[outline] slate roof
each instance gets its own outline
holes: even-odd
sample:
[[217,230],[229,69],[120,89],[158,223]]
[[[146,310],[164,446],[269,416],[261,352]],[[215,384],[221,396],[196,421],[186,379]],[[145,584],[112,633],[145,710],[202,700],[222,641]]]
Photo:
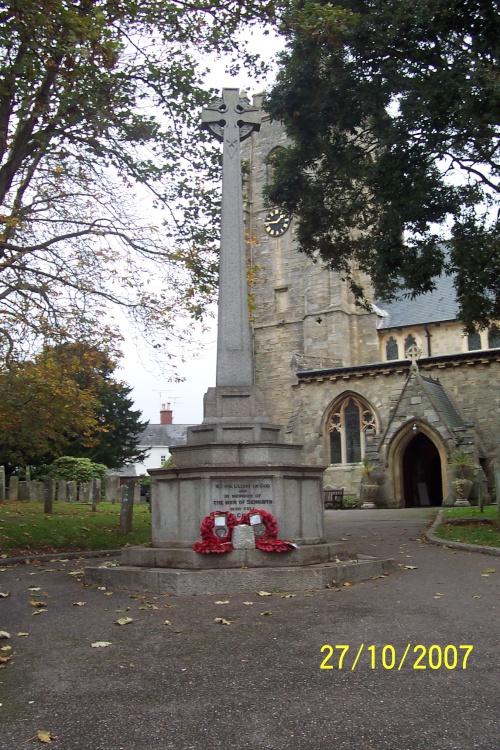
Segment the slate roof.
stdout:
[[377,301],[376,305],[388,313],[387,317],[379,318],[377,326],[378,330],[410,326],[420,324],[440,322],[458,319],[458,305],[453,284],[454,276],[442,275],[436,280],[436,289],[421,295],[413,299],[404,298],[389,302]]
[[440,414],[451,428],[462,427],[466,427],[463,419],[443,388],[440,383],[425,378],[421,378],[426,391]]
[[138,444],[143,447],[173,446],[186,444],[187,428],[192,425],[182,424],[169,424],[165,425],[159,424],[149,424],[144,431]]

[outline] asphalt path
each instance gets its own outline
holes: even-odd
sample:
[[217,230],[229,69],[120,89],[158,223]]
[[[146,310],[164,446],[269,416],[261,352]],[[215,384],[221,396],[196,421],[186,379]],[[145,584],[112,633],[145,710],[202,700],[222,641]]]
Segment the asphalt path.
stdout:
[[[157,596],[85,587],[80,576],[70,575],[89,561],[67,561],[0,568],[0,605],[0,628],[12,637],[0,640],[1,658],[12,657],[0,670],[0,750],[20,750],[44,746],[36,737],[39,729],[52,733],[54,750],[314,750],[473,750],[500,750],[500,692],[499,671],[500,559],[423,543],[422,534],[435,515],[435,510],[411,511],[327,511],[326,534],[329,539],[349,538],[365,553],[393,557],[400,567],[389,576],[335,590],[286,593],[185,597]],[[123,616],[133,618],[126,626],[115,624]],[[91,647],[94,642],[110,642],[108,647]]]

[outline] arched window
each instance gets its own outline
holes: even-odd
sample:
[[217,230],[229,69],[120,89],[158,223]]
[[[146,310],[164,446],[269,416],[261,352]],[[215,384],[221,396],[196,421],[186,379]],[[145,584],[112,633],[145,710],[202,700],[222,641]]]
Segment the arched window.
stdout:
[[500,348],[500,330],[497,325],[493,325],[488,332],[488,348]]
[[386,359],[387,361],[399,359],[399,350],[397,341],[391,336],[388,340],[386,344]]
[[364,455],[365,445],[365,432],[369,429],[376,430],[376,423],[375,416],[370,408],[359,399],[349,395],[335,407],[328,421],[328,429],[330,440],[330,464],[352,464],[361,462]]
[[480,335],[478,331],[475,331],[469,334],[467,339],[468,341],[468,351],[481,350],[481,339]]
[[413,335],[409,334],[406,338],[405,340],[404,347],[405,356],[408,349],[412,346],[416,346],[416,341]]

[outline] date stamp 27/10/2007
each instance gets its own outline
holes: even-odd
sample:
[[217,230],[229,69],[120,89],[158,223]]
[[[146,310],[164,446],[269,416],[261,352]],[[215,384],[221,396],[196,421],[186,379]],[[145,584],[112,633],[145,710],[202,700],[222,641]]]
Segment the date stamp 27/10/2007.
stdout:
[[473,645],[434,645],[426,646],[419,644],[413,645],[409,643],[399,649],[392,645],[376,646],[362,644],[356,649],[352,649],[349,659],[348,653],[351,647],[345,644],[323,645],[320,650],[325,655],[320,665],[320,669],[324,670],[345,669],[353,671],[358,667],[367,666],[372,669],[380,668],[399,671],[405,664],[409,668],[417,670],[424,670],[428,669],[437,670],[443,668],[449,670],[459,669],[466,670],[468,658],[473,649]]

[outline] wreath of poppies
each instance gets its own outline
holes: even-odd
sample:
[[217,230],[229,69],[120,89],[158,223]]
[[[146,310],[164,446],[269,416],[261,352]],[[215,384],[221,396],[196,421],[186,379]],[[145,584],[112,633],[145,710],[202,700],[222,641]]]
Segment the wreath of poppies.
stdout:
[[294,547],[293,543],[287,540],[280,540],[277,538],[278,534],[278,523],[274,516],[268,511],[256,509],[252,509],[241,517],[239,524],[250,524],[250,517],[256,514],[260,515],[262,523],[265,529],[264,534],[255,540],[256,548],[268,552],[286,552],[291,551]]
[[[195,543],[193,550],[202,554],[219,553],[226,553],[234,550],[231,540],[234,527],[240,524],[250,525],[250,516],[259,514],[265,530],[262,536],[256,538],[255,545],[258,550],[269,552],[288,552],[295,548],[293,543],[287,540],[278,540],[278,523],[272,514],[264,510],[252,509],[239,520],[231,513],[213,512],[202,521],[200,528],[201,537],[203,541]],[[228,532],[223,538],[219,537],[214,533],[215,517],[224,517]]]
[[[200,531],[203,541],[195,543],[193,550],[202,554],[217,553],[224,553],[232,551],[234,549],[231,541],[233,528],[238,524],[238,519],[232,513],[225,513],[214,511],[203,520],[200,527]],[[218,537],[213,531],[215,524],[215,517],[225,517],[225,524],[229,532],[223,537]]]

